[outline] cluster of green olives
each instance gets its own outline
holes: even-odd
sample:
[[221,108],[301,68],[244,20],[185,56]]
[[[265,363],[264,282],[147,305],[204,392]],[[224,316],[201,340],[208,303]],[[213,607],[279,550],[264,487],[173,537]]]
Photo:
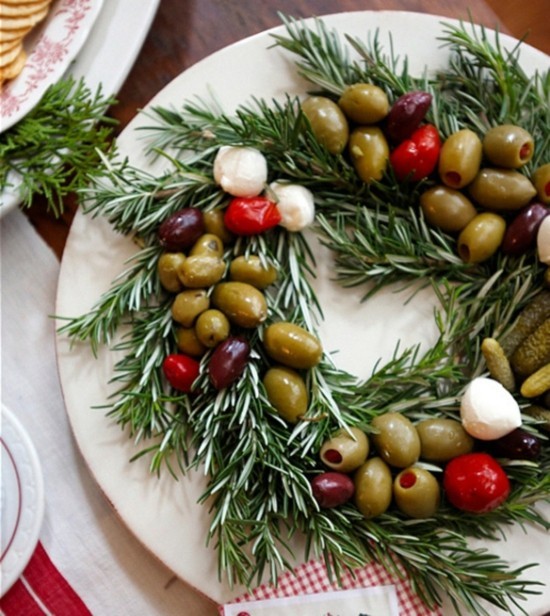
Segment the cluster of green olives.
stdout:
[[457,251],[462,260],[468,263],[478,263],[487,260],[500,249],[507,254],[522,254],[535,245],[538,227],[550,211],[550,164],[541,165],[530,177],[520,171],[531,159],[535,148],[532,136],[522,127],[508,124],[492,127],[481,138],[471,129],[462,129],[454,133],[442,144],[438,165],[438,183],[424,191],[420,197],[420,204],[425,217],[428,222],[445,231],[458,234]]
[[171,307],[172,319],[177,322],[176,341],[179,351],[193,357],[201,357],[207,350],[215,347],[230,336],[232,325],[246,329],[255,328],[267,319],[267,303],[263,290],[276,280],[277,274],[275,268],[256,255],[238,256],[228,260],[224,258],[225,246],[232,238],[223,225],[223,214],[217,210],[203,214],[204,231],[194,242],[186,254],[180,250],[167,250],[159,257],[157,269],[161,285],[168,291],[175,294]]
[[460,421],[444,418],[425,419],[414,425],[406,416],[396,412],[388,412],[374,418],[371,423],[372,432],[369,436],[359,428],[341,429],[323,444],[320,450],[321,463],[330,470],[316,476],[312,482],[313,493],[320,506],[338,506],[352,498],[360,512],[367,518],[373,518],[385,512],[393,502],[398,509],[408,517],[420,519],[434,515],[439,508],[441,497],[440,483],[434,474],[417,464],[420,460],[441,465],[473,450],[474,440],[464,429]]

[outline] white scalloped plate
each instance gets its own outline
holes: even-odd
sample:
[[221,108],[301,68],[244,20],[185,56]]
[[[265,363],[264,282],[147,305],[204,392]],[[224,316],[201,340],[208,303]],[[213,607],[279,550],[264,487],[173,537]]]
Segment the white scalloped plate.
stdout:
[[1,419],[0,451],[1,487],[1,554],[0,558],[1,578],[1,597],[5,594],[24,570],[37,544],[44,513],[44,490],[42,472],[37,453],[29,436],[14,414],[2,404]]
[[[87,345],[71,346],[66,339],[58,338],[58,361],[67,410],[78,443],[91,471],[118,513],[140,541],[181,578],[219,603],[226,603],[242,591],[218,580],[217,555],[213,546],[206,547],[209,518],[207,507],[196,505],[205,485],[205,478],[197,472],[176,482],[166,472],[159,478],[149,472],[146,458],[128,462],[139,449],[116,424],[105,417],[103,411],[91,409],[108,403],[110,388],[107,384],[118,356],[103,349],[95,359]],[[360,293],[356,290],[344,291],[330,283],[326,256],[318,252],[318,281],[315,286],[327,319],[321,333],[326,351],[341,351],[336,357],[339,366],[365,377],[380,357],[389,359],[399,338],[403,347],[433,340],[433,299],[429,294],[419,295],[404,308],[402,299],[408,295],[387,290],[365,304],[359,304]],[[268,31],[234,44],[206,58],[180,75],[154,98],[149,106],[178,107],[196,95],[207,101],[213,92],[228,113],[254,97],[283,100],[286,94],[304,94],[307,85],[296,76],[292,57],[281,49],[269,49],[273,42]],[[79,211],[74,220],[65,250],[60,273],[56,315],[76,316],[87,312],[125,266],[124,261],[137,250],[131,239],[117,235],[103,219],[86,217]],[[384,11],[367,11],[323,16],[326,25],[340,32],[365,38],[378,29],[382,46],[388,51],[390,34],[397,54],[409,56],[409,72],[421,75],[426,65],[433,69],[446,63],[447,53],[440,48],[437,38],[442,34],[441,22],[458,24],[452,20],[424,14]],[[533,561],[542,563],[531,574],[544,582],[550,569],[550,542],[545,534],[514,529],[497,548],[514,565]],[[118,140],[122,155],[151,172],[153,168],[143,153],[145,136],[138,128],[152,122],[141,113],[126,129]],[[525,45],[523,57],[529,71],[548,67],[548,56]],[[541,597],[534,597],[527,607],[532,611],[550,603],[550,588],[546,588]],[[511,48],[518,42],[503,35],[501,41]],[[518,544],[530,549],[517,549]]]
[[25,38],[24,45],[28,55],[26,64],[19,76],[5,84],[0,91],[0,132],[7,130],[21,119],[36,106],[49,86],[55,83],[67,69],[85,42],[98,15],[103,4],[103,0],[56,0],[52,4],[47,18],[40,24]]

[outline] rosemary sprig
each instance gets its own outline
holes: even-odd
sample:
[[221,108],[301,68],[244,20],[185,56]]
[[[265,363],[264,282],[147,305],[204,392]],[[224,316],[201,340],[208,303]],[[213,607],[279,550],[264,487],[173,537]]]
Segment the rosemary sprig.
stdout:
[[105,115],[106,109],[115,102],[113,98],[104,96],[100,88],[93,93],[82,80],[76,81],[71,77],[60,80],[48,88],[38,105],[18,123],[0,135],[0,191],[10,187],[15,180],[24,207],[29,207],[35,195],[42,195],[47,199],[48,208],[56,217],[63,212],[63,198],[86,185],[99,167],[99,152],[109,153],[111,146],[111,134],[116,121]]
[[[309,481],[317,471],[316,454],[323,440],[338,427],[357,425],[369,432],[372,417],[393,409],[416,420],[436,416],[457,417],[461,392],[472,377],[486,372],[479,346],[483,336],[505,337],[519,311],[539,288],[543,270],[530,255],[518,259],[499,256],[477,267],[464,264],[454,253],[454,238],[427,226],[416,204],[422,186],[400,186],[391,175],[365,188],[344,156],[331,156],[318,145],[300,110],[298,99],[290,94],[284,102],[254,100],[229,117],[215,104],[185,102],[181,110],[152,109],[148,145],[151,154],[164,157],[168,165],[159,175],[143,172],[125,162],[105,161],[102,176],[83,192],[86,213],[107,218],[116,230],[134,237],[142,248],[88,314],[68,321],[59,331],[76,340],[90,340],[92,347],[112,342],[122,323],[130,328],[114,348],[124,355],[114,368],[113,383],[117,388],[107,412],[142,446],[155,473],[165,466],[175,475],[192,469],[207,474],[207,487],[200,501],[210,506],[209,542],[217,548],[220,574],[230,581],[251,584],[266,572],[273,581],[289,563],[294,535],[305,535],[306,552],[324,559],[333,577],[375,559],[397,576],[407,576],[416,592],[430,605],[440,604],[443,592],[449,594],[457,609],[487,615],[479,597],[501,608],[521,612],[520,601],[537,588],[523,577],[526,569],[512,569],[496,555],[469,547],[466,537],[497,539],[511,523],[549,525],[533,506],[536,500],[550,499],[550,455],[547,448],[538,464],[510,464],[507,469],[515,487],[506,505],[484,516],[468,516],[444,505],[432,520],[408,520],[399,513],[387,513],[374,520],[365,520],[353,506],[321,511],[312,496]],[[311,398],[306,419],[289,428],[270,405],[260,377],[269,364],[260,344],[262,328],[250,336],[253,352],[242,378],[231,389],[213,392],[205,372],[210,354],[205,355],[193,397],[177,395],[166,386],[161,369],[162,358],[174,348],[174,331],[169,312],[169,300],[156,281],[155,270],[160,249],[154,231],[170,212],[187,205],[205,210],[223,206],[226,198],[212,180],[211,167],[216,149],[225,144],[257,146],[267,157],[271,180],[283,177],[309,186],[315,195],[318,212],[314,233],[336,254],[335,272],[342,285],[365,285],[365,299],[389,283],[431,285],[442,306],[435,316],[439,337],[430,350],[396,348],[394,356],[362,381],[340,370],[328,358],[306,374]],[[460,28],[449,27],[445,40],[454,50],[449,68],[443,75],[411,77],[406,62],[384,53],[376,33],[369,43],[345,38],[357,61],[335,32],[329,32],[319,20],[311,31],[298,21],[283,17],[288,36],[276,36],[275,43],[297,55],[297,71],[327,95],[336,97],[347,83],[368,79],[384,87],[392,97],[414,88],[429,89],[435,97],[431,118],[445,135],[464,125],[480,129],[505,117],[545,132],[547,121],[548,74],[528,80],[513,56]],[[309,238],[277,229],[260,236],[238,239],[227,254],[259,253],[279,270],[280,278],[268,294],[269,320],[288,319],[315,331],[323,312],[310,283],[316,272]],[[539,140],[537,156],[548,159],[548,135]],[[487,87],[480,114],[478,82],[483,78]],[[536,422],[527,423],[529,429],[538,434]]]

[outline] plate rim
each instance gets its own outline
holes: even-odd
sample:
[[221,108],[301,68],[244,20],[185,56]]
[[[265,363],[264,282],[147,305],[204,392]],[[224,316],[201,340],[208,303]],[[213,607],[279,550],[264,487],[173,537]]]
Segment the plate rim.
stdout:
[[[9,544],[2,556],[2,575],[0,596],[4,596],[18,579],[28,563],[38,543],[44,517],[45,507],[44,477],[38,453],[29,434],[15,414],[14,414],[3,402],[1,406],[2,426],[2,444],[13,462],[18,479],[19,497],[19,517]],[[9,424],[23,449],[23,455],[27,459],[21,459],[18,454],[14,454],[13,443],[6,438],[4,431],[4,422]],[[23,530],[28,534],[28,540],[23,549],[19,549],[18,553],[13,556],[12,547]],[[32,518],[23,520],[25,511],[31,504],[34,508]],[[23,463],[28,465],[28,474],[26,479],[20,469]],[[33,481],[33,490],[26,489],[25,479]],[[9,566],[6,573],[6,561]],[[30,504],[25,501],[31,499]]]

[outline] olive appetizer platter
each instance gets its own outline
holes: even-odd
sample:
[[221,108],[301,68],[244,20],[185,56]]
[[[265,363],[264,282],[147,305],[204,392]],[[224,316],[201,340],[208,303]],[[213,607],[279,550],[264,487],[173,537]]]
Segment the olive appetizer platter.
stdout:
[[[521,42],[472,24],[405,12],[367,11],[299,21],[282,16],[283,25],[219,51],[184,72],[157,95],[118,138],[118,158],[105,162],[104,177],[80,195],[82,206],[73,223],[62,262],[57,299],[59,372],[67,409],[78,445],[99,485],[134,535],[178,576],[220,604],[310,558],[324,559],[333,577],[375,559],[396,574],[407,575],[421,599],[449,614],[535,613],[548,607],[550,456],[547,433],[549,312],[547,223],[549,143],[548,129],[549,57]],[[516,198],[504,211],[490,202]],[[440,190],[453,209],[442,214]]]

